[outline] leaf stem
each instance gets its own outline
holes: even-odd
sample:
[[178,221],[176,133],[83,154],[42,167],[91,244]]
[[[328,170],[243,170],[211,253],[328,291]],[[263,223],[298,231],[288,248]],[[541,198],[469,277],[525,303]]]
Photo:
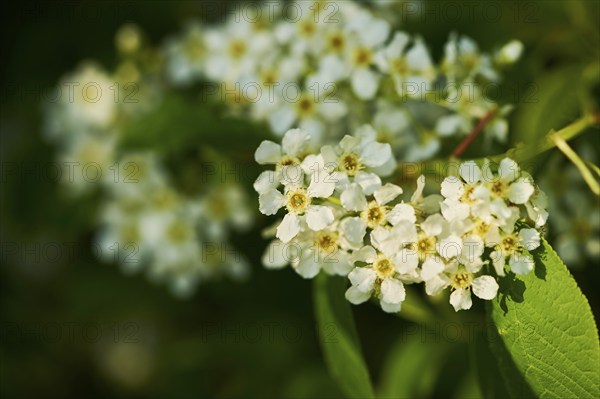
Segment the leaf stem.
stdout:
[[556,134],[553,134],[549,136],[555,143],[559,150],[561,150],[566,157],[575,165],[580,172],[584,180],[588,185],[594,194],[600,195],[600,186],[596,180],[592,173],[588,168],[583,160],[579,156],[568,144],[564,139]]

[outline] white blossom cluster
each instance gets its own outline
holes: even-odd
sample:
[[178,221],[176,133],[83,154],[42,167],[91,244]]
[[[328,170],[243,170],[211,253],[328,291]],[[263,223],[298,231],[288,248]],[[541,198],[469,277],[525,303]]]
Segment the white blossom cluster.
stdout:
[[[46,103],[45,134],[58,148],[58,164],[64,182],[63,186],[78,195],[95,190],[101,194],[101,227],[93,246],[101,259],[120,264],[126,272],[144,271],[154,279],[166,282],[178,296],[189,296],[198,282],[224,275],[241,278],[249,272],[247,261],[229,242],[230,231],[248,229],[253,221],[248,195],[237,182],[230,182],[221,186],[208,185],[201,195],[190,198],[179,192],[169,181],[168,176],[154,152],[139,153],[121,149],[120,141],[125,130],[160,102],[160,86],[143,76],[126,60],[114,74],[110,74],[90,62],[61,80],[51,101]],[[136,97],[126,100],[134,92]]]
[[177,296],[187,296],[192,294],[198,282],[223,275],[228,275],[237,279],[245,277],[249,271],[248,261],[228,242],[229,230],[246,230],[252,222],[252,215],[245,192],[237,184],[229,183],[221,187],[212,187],[211,192],[196,198],[189,198],[177,192],[169,182],[154,153],[131,153],[121,160],[126,169],[130,169],[127,180],[110,185],[108,200],[103,203],[101,214],[101,229],[96,240],[100,255],[107,261],[119,263],[126,272],[145,271],[152,279],[166,282]]
[[516,162],[506,157],[497,166],[486,160],[480,165],[471,160],[458,165],[456,176],[449,176],[442,180],[440,194],[424,195],[425,176],[418,177],[416,189],[409,198],[404,198],[404,189],[398,185],[381,180],[395,173],[396,163],[390,144],[377,142],[377,133],[370,125],[364,125],[353,134],[344,136],[336,146],[326,145],[317,150],[311,148],[310,134],[300,129],[289,130],[283,137],[281,144],[263,140],[254,157],[259,164],[275,166],[259,175],[254,186],[259,195],[259,206],[262,214],[284,216],[270,232],[275,236],[263,256],[263,264],[269,268],[282,268],[289,264],[304,278],[312,278],[322,270],[326,273],[347,276],[351,285],[345,297],[355,305],[376,297],[385,312],[399,312],[405,297],[404,284],[424,283],[427,294],[435,295],[450,287],[450,302],[456,311],[472,307],[471,292],[481,299],[490,300],[496,296],[499,287],[496,278],[507,273],[526,274],[533,270],[534,262],[530,251],[541,245],[539,229],[547,223],[546,197],[533,183],[531,176],[520,169]]
[[268,122],[273,132],[282,136],[289,128],[298,127],[310,133],[315,143],[322,144],[371,120],[377,128],[381,140],[392,143],[395,153],[408,161],[428,158],[437,152],[444,137],[468,134],[479,120],[489,113],[494,114],[484,130],[488,137],[505,140],[507,132],[506,116],[511,107],[499,107],[485,92],[491,85],[497,91],[501,68],[516,61],[522,50],[521,42],[513,41],[491,54],[482,53],[472,39],[452,33],[446,45],[443,58],[435,63],[422,37],[393,29],[391,24],[373,10],[352,1],[299,1],[290,3],[269,2],[250,13],[243,3],[230,16],[224,24],[212,26],[192,22],[182,36],[170,39],[165,48],[168,78],[175,84],[188,84],[201,81],[213,82],[208,91],[231,104],[231,109],[257,120]]

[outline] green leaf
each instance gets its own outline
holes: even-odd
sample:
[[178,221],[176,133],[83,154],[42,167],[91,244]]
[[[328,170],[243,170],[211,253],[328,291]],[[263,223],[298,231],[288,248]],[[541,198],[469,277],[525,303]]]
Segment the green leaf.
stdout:
[[[490,326],[492,349],[504,346],[506,351],[495,351],[501,366],[513,364],[537,397],[570,398],[597,398],[599,394],[600,364],[600,353],[597,329],[589,304],[564,264],[546,241],[542,239],[542,245],[532,252],[535,260],[535,272],[524,276],[509,275],[501,281],[501,293],[487,308],[489,317],[495,326]],[[503,376],[510,391],[514,375],[503,372]],[[511,394],[516,394],[512,388]]]
[[[488,337],[483,334],[476,334],[474,343],[469,346],[471,354],[471,364],[476,374],[479,381],[479,386],[482,396],[487,399],[524,398],[533,398],[535,396],[512,361],[511,357],[502,343],[495,329],[490,329]],[[494,357],[500,361],[493,361]],[[510,381],[510,384],[506,384],[505,381]]]
[[345,280],[335,277],[330,277],[322,273],[314,280],[314,290],[315,312],[319,329],[319,337],[325,360],[331,374],[347,398],[374,398],[374,393],[367,367],[363,359],[355,326],[349,302],[343,297],[346,286]]
[[403,335],[391,349],[384,365],[379,390],[378,398],[399,399],[403,398],[430,397],[443,364],[443,359],[447,354],[448,345],[442,342],[435,342],[425,339],[421,333],[408,336]]

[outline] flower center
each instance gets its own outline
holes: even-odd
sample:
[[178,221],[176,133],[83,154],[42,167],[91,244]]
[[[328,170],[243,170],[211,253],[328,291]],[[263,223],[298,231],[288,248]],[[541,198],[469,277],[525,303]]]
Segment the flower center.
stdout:
[[179,222],[173,222],[169,227],[167,231],[167,236],[170,241],[176,243],[180,243],[185,242],[188,238],[188,231],[183,223]]
[[504,182],[500,179],[496,179],[491,185],[490,189],[493,194],[500,197],[503,196],[504,193],[506,189],[506,186]]
[[306,194],[305,190],[299,190],[295,191],[291,191],[287,193],[287,203],[286,207],[289,212],[294,212],[299,214],[304,213],[306,209],[310,204],[310,198]]
[[334,232],[325,232],[321,231],[316,235],[314,245],[320,250],[328,254],[335,252],[338,248],[338,233]]
[[302,116],[309,116],[313,114],[315,110],[315,105],[313,101],[307,96],[303,96],[296,104],[297,109],[298,113]]
[[361,216],[366,222],[368,227],[372,229],[380,225],[385,225],[387,221],[386,217],[387,211],[385,206],[380,206],[376,201],[371,201],[368,205],[367,209],[361,212]]
[[262,72],[262,80],[263,84],[267,85],[271,85],[275,83],[276,83],[278,74],[276,70],[270,69],[268,69]]
[[471,204],[475,203],[476,201],[475,199],[471,198],[471,195],[474,191],[475,187],[467,184],[465,184],[464,187],[464,192],[460,199],[460,201],[464,203]]
[[371,51],[367,48],[360,47],[360,48],[355,49],[353,55],[353,59],[356,66],[362,67],[366,67],[370,65],[372,60],[372,55]]
[[502,248],[505,252],[510,253],[514,252],[517,248],[518,242],[515,236],[511,235],[507,235],[509,236],[504,237],[501,243]]
[[344,46],[345,43],[344,38],[341,32],[334,32],[329,38],[329,49],[333,52],[339,53],[343,50]]
[[376,272],[378,276],[381,280],[394,274],[394,267],[390,260],[382,256],[376,260],[373,264],[373,268]]
[[277,169],[285,166],[289,166],[301,164],[297,158],[286,155],[281,158],[277,166]]
[[458,272],[453,276],[451,280],[451,284],[454,289],[463,288],[467,288],[471,286],[473,279],[471,273],[467,272],[463,270]]
[[242,40],[236,39],[232,40],[229,44],[229,49],[228,47],[229,55],[234,59],[238,59],[242,57],[246,52],[246,44]]
[[408,74],[409,70],[408,66],[404,58],[400,57],[393,60],[391,65],[393,70],[396,74],[403,75]]
[[418,238],[416,244],[416,250],[420,259],[424,259],[428,255],[430,255],[434,253],[436,241],[435,238],[427,236],[421,233]]
[[176,201],[176,197],[174,192],[169,189],[164,189],[154,193],[153,203],[156,208],[161,209],[167,209],[175,205]]
[[299,25],[299,30],[301,35],[308,37],[312,36],[315,33],[316,29],[314,22],[309,18],[301,21]]
[[478,235],[483,236],[485,236],[488,232],[490,229],[491,225],[481,220],[480,220],[476,223],[475,227],[475,231]]
[[340,157],[340,165],[343,171],[349,176],[355,176],[357,172],[361,170],[363,167],[357,155],[353,153],[348,153],[350,154],[345,154]]

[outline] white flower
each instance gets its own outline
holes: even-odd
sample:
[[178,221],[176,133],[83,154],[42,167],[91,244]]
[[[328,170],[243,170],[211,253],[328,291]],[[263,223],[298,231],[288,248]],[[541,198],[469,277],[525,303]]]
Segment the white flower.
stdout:
[[454,289],[450,296],[450,304],[454,307],[455,311],[471,309],[472,304],[471,295],[471,291],[478,297],[485,300],[491,300],[495,298],[499,287],[496,281],[493,277],[486,275],[479,276],[474,278],[472,274],[463,270],[464,271],[458,271],[450,277],[451,279],[451,284]]
[[255,158],[256,162],[262,165],[276,165],[275,171],[265,171],[259,176],[254,185],[255,190],[260,194],[271,189],[276,188],[281,180],[285,182],[300,182],[303,176],[303,172],[300,166],[303,158],[310,144],[310,135],[306,132],[300,129],[290,129],[283,137],[281,145],[265,139],[259,146],[255,152]]
[[377,92],[379,86],[380,76],[370,68],[375,65],[375,55],[389,36],[390,27],[388,23],[384,20],[376,18],[366,11],[361,11],[354,14],[348,22],[346,28],[349,33],[346,60],[351,67],[352,71],[351,76],[351,85],[354,93],[359,99],[364,100],[372,99]]
[[288,212],[284,217],[277,229],[277,238],[286,243],[296,236],[301,230],[301,224],[305,221],[310,229],[316,231],[321,230],[333,223],[334,219],[334,214],[330,207],[322,205],[316,205],[312,203],[315,198],[327,198],[332,194],[335,187],[335,182],[328,183],[325,176],[321,182],[313,175],[309,187],[305,188],[300,185],[289,185],[285,187],[285,195],[274,188],[260,194],[259,198],[260,210],[263,214],[272,215],[276,213],[281,208],[285,206]]
[[533,258],[529,252],[540,246],[540,236],[537,230],[529,228],[525,228],[520,230],[517,237],[516,233],[501,233],[501,239],[496,248],[490,255],[497,274],[503,277],[506,260],[509,256],[509,262],[510,270],[517,274],[523,275],[527,274],[533,270],[535,264]]
[[492,67],[491,59],[488,55],[480,53],[476,43],[470,38],[452,33],[445,47],[445,57],[443,63],[443,68],[448,78],[449,82],[454,82],[462,80],[472,80],[480,75],[491,81],[496,81],[498,78],[498,74]]
[[321,153],[327,166],[333,165],[337,171],[341,172],[340,180],[346,177],[354,177],[354,181],[360,184],[368,195],[372,194],[381,184],[378,176],[384,177],[390,175],[395,170],[396,162],[391,150],[391,146],[386,143],[380,143],[376,141],[377,134],[368,124],[357,129],[354,136],[347,135],[342,138],[338,145],[334,147],[328,145],[321,147]]
[[346,210],[360,212],[360,217],[368,227],[372,229],[378,226],[382,226],[388,223],[387,215],[389,208],[387,204],[392,201],[403,192],[399,186],[389,183],[374,190],[373,195],[374,200],[368,201],[362,187],[357,183],[352,183],[343,191],[340,197],[343,206]]
[[384,229],[372,231],[372,242],[381,252],[376,251],[373,247],[367,246],[356,252],[354,257],[355,261],[365,262],[368,266],[355,268],[347,275],[352,285],[346,292],[346,297],[352,304],[361,304],[375,294],[380,300],[380,305],[385,312],[395,313],[400,311],[401,305],[405,298],[405,288],[398,276],[403,272],[398,254],[393,247],[395,239],[390,232]]
[[406,94],[412,96],[417,97],[421,96],[423,91],[429,90],[431,83],[435,76],[435,71],[428,51],[422,39],[417,37],[412,45],[409,49],[408,46],[410,38],[405,32],[396,32],[393,39],[390,44],[376,55],[377,66],[384,72],[390,74],[394,81],[397,93],[401,96]]

